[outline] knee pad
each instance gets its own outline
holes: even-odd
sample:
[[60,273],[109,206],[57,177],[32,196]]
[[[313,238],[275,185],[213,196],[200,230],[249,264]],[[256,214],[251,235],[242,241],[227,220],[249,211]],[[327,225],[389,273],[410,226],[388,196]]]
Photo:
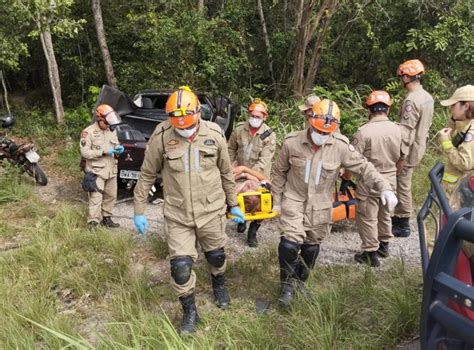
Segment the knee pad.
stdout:
[[320,250],[320,245],[318,244],[303,244],[301,247],[301,256],[304,262],[307,266],[308,268],[312,269],[314,266]]
[[298,258],[299,252],[301,245],[298,243],[289,240],[283,237],[282,237],[278,248],[279,260],[282,261],[289,262],[293,262],[297,260]]
[[225,262],[226,257],[225,253],[224,248],[220,248],[211,251],[205,252],[205,255],[206,259],[210,265],[219,268],[223,266]]
[[179,285],[183,285],[188,282],[191,276],[193,261],[190,256],[182,256],[173,259],[170,261],[171,269],[171,275],[175,282]]

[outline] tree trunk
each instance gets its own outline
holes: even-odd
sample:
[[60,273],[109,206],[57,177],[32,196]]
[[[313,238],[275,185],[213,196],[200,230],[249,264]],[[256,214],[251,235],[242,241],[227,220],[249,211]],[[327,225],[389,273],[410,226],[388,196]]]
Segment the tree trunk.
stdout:
[[54,102],[57,123],[64,124],[64,112],[61,94],[61,89],[59,73],[58,67],[55,56],[54,52],[52,39],[49,25],[44,27],[45,28],[40,28],[40,36],[41,42],[45,56],[47,61],[48,69],[48,74],[52,91]]
[[[322,45],[329,22],[328,13],[331,13],[338,0],[324,0],[316,14],[312,14],[315,4],[315,0],[298,0],[295,25],[296,37],[295,57],[292,81],[293,96],[301,97],[308,91],[308,86],[313,84],[319,64]],[[324,20],[323,28],[319,31],[320,35],[316,38],[314,47],[311,51],[308,47],[320,25],[322,20]],[[306,58],[306,54],[309,50],[312,54],[307,73],[305,68]]]
[[337,0],[331,0],[328,5],[325,16],[320,21],[321,29],[318,35],[307,70],[305,82],[303,91],[305,94],[309,92],[313,89],[314,82],[319,68],[319,64],[321,59],[323,47],[324,40],[331,21],[331,17],[334,10],[336,6]]
[[298,0],[298,5],[297,5],[295,26],[296,36],[295,59],[294,64],[292,81],[293,85],[293,95],[300,97],[302,94],[302,85],[304,68],[304,64],[305,52],[307,43],[305,41],[305,28],[307,28],[303,25],[304,9],[304,0]]
[[114,74],[112,62],[107,44],[103,23],[101,8],[100,0],[92,0],[92,9],[96,28],[97,36],[103,59],[105,68],[108,85],[112,87],[117,88],[117,82],[116,78]]
[[274,77],[273,66],[273,60],[271,50],[270,42],[267,30],[264,13],[263,10],[262,2],[261,0],[257,0],[257,6],[258,10],[264,38],[267,54],[268,64],[268,68],[271,80],[275,90],[275,96],[277,93],[277,87],[276,82]]
[[3,87],[4,93],[4,97],[6,108],[9,115],[10,113],[10,109],[8,101],[8,92],[6,86],[4,77],[3,72],[4,71],[0,70],[0,79]]
[[203,12],[204,10],[204,0],[198,0],[198,11]]

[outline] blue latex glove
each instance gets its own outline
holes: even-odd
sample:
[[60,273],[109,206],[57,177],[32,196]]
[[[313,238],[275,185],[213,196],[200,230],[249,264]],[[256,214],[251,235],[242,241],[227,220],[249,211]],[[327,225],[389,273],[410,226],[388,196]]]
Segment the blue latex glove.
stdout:
[[241,210],[239,206],[235,206],[230,209],[230,214],[234,216],[236,216],[230,220],[236,223],[241,224],[245,223],[245,216],[243,212]]
[[113,156],[115,153],[115,149],[112,148],[108,150],[107,153],[109,156]]
[[147,231],[148,227],[148,223],[146,217],[143,215],[135,215],[133,220],[134,222],[135,227],[140,234],[143,235]]
[[115,148],[115,154],[118,154],[119,155],[123,153],[125,149],[123,148],[125,147],[121,145],[117,145]]

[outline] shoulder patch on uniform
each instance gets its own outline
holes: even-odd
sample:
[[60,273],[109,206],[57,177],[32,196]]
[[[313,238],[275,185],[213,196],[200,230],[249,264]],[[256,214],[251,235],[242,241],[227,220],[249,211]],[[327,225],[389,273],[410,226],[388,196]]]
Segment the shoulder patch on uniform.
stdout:
[[403,118],[405,119],[409,117],[409,113],[413,110],[413,105],[411,101],[406,101],[404,104],[403,115],[404,113]]
[[473,139],[473,134],[469,133],[467,133],[465,137],[464,142],[471,142]]
[[88,136],[88,132],[86,131],[82,131],[81,134],[81,138],[86,138]]
[[209,145],[213,145],[215,144],[215,140],[211,139],[207,139],[204,141],[204,145],[211,146]]
[[263,140],[264,140],[272,134],[273,130],[270,128],[268,129],[260,135],[260,139]]
[[175,145],[179,143],[179,141],[175,139],[171,139],[171,140],[167,142],[167,145]]

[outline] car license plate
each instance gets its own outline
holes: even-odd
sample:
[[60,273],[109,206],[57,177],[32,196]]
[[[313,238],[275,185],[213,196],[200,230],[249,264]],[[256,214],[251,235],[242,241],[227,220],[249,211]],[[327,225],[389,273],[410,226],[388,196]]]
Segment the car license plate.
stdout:
[[139,171],[125,170],[120,170],[120,178],[127,179],[133,179],[137,180],[139,177],[140,173]]
[[31,150],[26,153],[25,152],[25,157],[32,163],[38,163],[38,162],[40,159],[40,157],[36,151],[32,150]]

